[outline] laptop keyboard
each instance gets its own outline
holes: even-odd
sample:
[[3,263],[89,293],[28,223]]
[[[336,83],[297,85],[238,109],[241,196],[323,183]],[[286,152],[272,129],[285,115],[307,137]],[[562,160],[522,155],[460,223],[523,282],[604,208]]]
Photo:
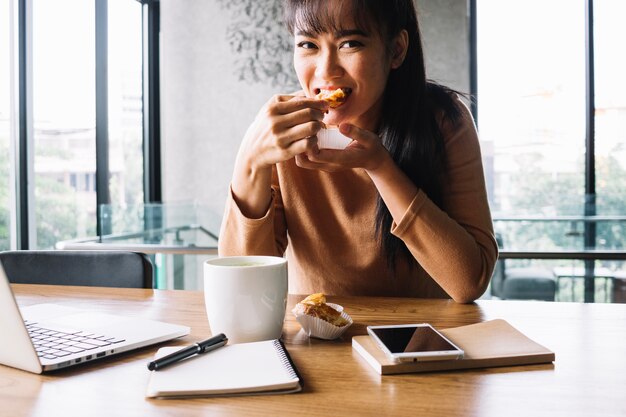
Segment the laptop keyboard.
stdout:
[[48,329],[37,326],[37,323],[25,321],[25,324],[33,343],[39,357],[47,359],[54,359],[107,346],[111,346],[123,342],[123,339],[81,331],[61,330]]

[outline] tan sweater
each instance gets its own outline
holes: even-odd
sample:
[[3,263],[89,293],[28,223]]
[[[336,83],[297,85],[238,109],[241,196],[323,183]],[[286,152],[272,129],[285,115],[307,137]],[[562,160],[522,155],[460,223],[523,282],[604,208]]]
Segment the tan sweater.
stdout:
[[402,296],[433,298],[451,297],[460,302],[469,302],[479,297],[486,289],[497,258],[497,250],[485,187],[479,144],[475,127],[469,112],[464,107],[462,120],[456,127],[444,126],[447,166],[447,180],[443,194],[442,211],[422,191],[418,192],[400,222],[392,225],[391,232],[404,241],[419,265],[411,267],[404,261],[398,260],[395,276],[389,272],[379,241],[375,236],[374,225],[377,191],[364,169],[352,169],[332,173],[298,168],[293,159],[277,165],[274,170],[272,203],[266,215],[259,219],[245,218],[230,194],[227,202],[219,240],[219,256],[270,255],[287,256],[289,268],[289,292],[296,294],[322,292],[332,295]]

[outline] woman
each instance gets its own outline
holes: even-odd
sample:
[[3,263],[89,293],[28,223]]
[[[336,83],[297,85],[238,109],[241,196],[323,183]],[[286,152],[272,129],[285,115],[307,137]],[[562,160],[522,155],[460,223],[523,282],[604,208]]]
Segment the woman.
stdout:
[[[289,287],[291,293],[323,292],[327,294],[428,297],[450,297],[459,302],[472,302],[486,290],[498,254],[486,194],[476,128],[466,107],[451,90],[426,80],[420,34],[412,0],[385,0],[315,1],[289,0],[286,4],[286,22],[294,38],[294,66],[303,91],[294,95],[277,95],[267,102],[245,134],[237,159],[219,241],[219,255],[286,255],[289,261]],[[326,125],[335,125],[353,141],[345,150],[318,149],[316,134]],[[340,88],[348,95],[342,106],[331,109],[325,101],[314,98],[318,93]]]

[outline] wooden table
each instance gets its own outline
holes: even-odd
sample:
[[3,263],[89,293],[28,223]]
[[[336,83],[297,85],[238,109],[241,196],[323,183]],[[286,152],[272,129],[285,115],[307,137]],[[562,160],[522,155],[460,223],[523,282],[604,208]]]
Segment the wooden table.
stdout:
[[[164,400],[149,400],[144,398],[148,375],[146,364],[155,351],[153,347],[46,375],[38,375],[0,366],[0,416],[211,416],[215,415],[382,416],[595,416],[626,416],[626,305],[524,302],[510,301],[482,301],[469,305],[456,304],[452,301],[358,297],[336,297],[329,300],[343,305],[356,322],[340,341],[309,340],[289,312],[286,319],[283,338],[292,357],[305,381],[304,393],[270,396]],[[454,327],[502,317],[531,338],[556,352],[555,364],[424,374],[412,374],[380,377],[351,348],[351,336],[366,334],[365,325],[419,322],[428,322],[439,328]],[[44,302],[54,302],[66,305],[134,315],[192,326],[192,334],[176,343],[184,344],[207,337],[209,333],[201,292],[24,285],[12,285],[21,306]],[[290,295],[289,310],[300,297]]]

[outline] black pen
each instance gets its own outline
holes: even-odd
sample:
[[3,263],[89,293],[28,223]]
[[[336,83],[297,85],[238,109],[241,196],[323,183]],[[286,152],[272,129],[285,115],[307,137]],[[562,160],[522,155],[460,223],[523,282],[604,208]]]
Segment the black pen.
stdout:
[[223,333],[212,337],[204,341],[199,342],[195,344],[153,361],[148,364],[148,369],[157,371],[165,367],[182,360],[191,356],[208,352],[214,350],[227,344],[228,338]]

